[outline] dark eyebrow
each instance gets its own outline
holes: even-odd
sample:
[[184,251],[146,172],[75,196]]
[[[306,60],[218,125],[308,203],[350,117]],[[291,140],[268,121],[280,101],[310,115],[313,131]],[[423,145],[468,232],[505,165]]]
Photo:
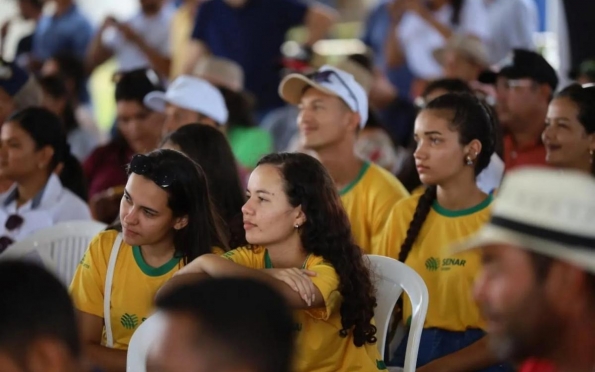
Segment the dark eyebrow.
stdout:
[[428,131],[423,133],[425,134],[423,135],[442,135],[442,133],[438,131]]
[[[154,214],[159,214],[159,212],[151,208],[144,206],[141,205],[140,207]],[[124,188],[124,193],[131,201],[133,200],[129,192],[125,189]]]
[[257,195],[258,194],[261,194],[274,195],[274,193],[269,192],[265,190],[256,190]]

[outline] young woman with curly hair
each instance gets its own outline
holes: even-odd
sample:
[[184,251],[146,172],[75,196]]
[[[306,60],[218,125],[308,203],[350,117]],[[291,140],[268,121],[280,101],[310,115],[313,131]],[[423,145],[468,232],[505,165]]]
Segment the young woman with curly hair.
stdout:
[[376,345],[376,328],[373,323],[374,309],[376,305],[375,293],[370,274],[359,247],[354,243],[348,219],[332,180],[320,162],[305,154],[270,154],[261,160],[250,177],[247,194],[248,200],[242,209],[247,241],[253,246],[231,251],[221,257],[214,255],[201,256],[180,271],[175,280],[183,281],[184,274],[201,273],[214,277],[241,277],[261,279],[281,292],[295,310],[296,352],[294,363],[294,371],[342,371],[346,370],[369,371],[386,370]]
[[[424,280],[428,288],[430,300],[421,340],[417,366],[422,368],[418,371],[433,371],[444,368],[454,371],[503,371],[506,367],[497,365],[497,360],[488,347],[485,322],[471,296],[472,287],[481,265],[479,252],[471,252],[455,255],[448,246],[476,232],[489,218],[492,196],[485,193],[477,186],[476,177],[486,168],[495,149],[496,123],[485,105],[473,95],[448,93],[433,100],[419,113],[414,126],[414,136],[417,144],[414,154],[416,166],[421,180],[426,187],[425,192],[403,200],[395,205],[387,221],[382,240],[383,254],[401,261],[414,269]],[[403,366],[406,342],[402,342],[396,354],[394,364]],[[405,299],[402,318],[406,325],[411,315],[411,304]]]

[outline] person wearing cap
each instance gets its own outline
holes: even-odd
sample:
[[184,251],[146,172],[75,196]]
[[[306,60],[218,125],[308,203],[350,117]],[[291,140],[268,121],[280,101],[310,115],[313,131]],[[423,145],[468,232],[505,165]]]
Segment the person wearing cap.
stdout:
[[595,230],[592,223],[595,218],[595,178],[581,172],[569,170],[562,178],[557,170],[530,167],[509,173],[505,179],[493,206],[490,220],[476,235],[452,248],[456,252],[478,248],[484,268],[476,280],[473,294],[487,321],[490,345],[500,358],[520,362],[529,358],[541,358],[551,361],[559,371],[593,371],[595,364],[595,267]]
[[442,47],[435,49],[433,53],[434,57],[442,67],[443,71],[443,77],[450,79],[460,79],[468,83],[476,81],[479,77],[482,71],[486,70],[489,65],[488,54],[482,40],[474,36],[465,34],[455,34],[449,38],[446,44]]
[[546,151],[541,139],[549,103],[558,85],[558,78],[554,69],[540,54],[528,50],[516,49],[498,73],[483,73],[479,80],[485,83],[496,83],[497,97],[497,110],[498,116],[505,132],[504,141],[504,163],[507,171],[519,167],[529,165],[546,165]]
[[306,60],[312,53],[312,46],[327,34],[337,16],[335,11],[323,5],[301,0],[214,0],[203,3],[197,15],[191,41],[186,50],[187,56],[184,73],[191,73],[198,60],[208,53],[233,60],[240,64],[246,76],[246,89],[258,99],[256,109],[261,117],[269,111],[282,106],[284,102],[278,97],[276,89],[281,79],[282,63],[281,45],[286,41],[286,34],[292,28],[304,25],[307,30],[307,37],[303,49]]
[[251,95],[244,91],[244,74],[240,65],[229,59],[211,56],[200,60],[194,70],[194,74],[214,85],[221,93],[225,101],[226,106],[229,112],[226,129],[226,134],[234,154],[241,166],[247,169],[254,169],[261,158],[273,151],[273,142],[271,134],[257,126],[252,113],[253,99]]
[[34,76],[30,75],[23,69],[19,67],[14,63],[10,63],[0,58],[0,122],[4,122],[12,113],[29,107],[40,106],[42,101],[43,95],[42,91]]
[[291,74],[284,78],[279,89],[281,97],[290,104],[299,105],[298,125],[302,147],[311,152],[319,159],[329,172],[340,194],[345,209],[350,220],[353,233],[357,243],[367,253],[375,253],[378,249],[379,235],[390,210],[397,201],[408,196],[408,192],[394,176],[377,165],[364,161],[356,156],[354,149],[358,132],[363,129],[368,118],[368,102],[365,90],[357,83],[352,75],[331,66],[324,66],[311,75]]
[[144,99],[145,105],[155,111],[165,113],[166,117],[164,127],[164,136],[187,124],[196,123],[200,123],[210,125],[221,129],[227,124],[228,116],[228,111],[223,97],[219,90],[211,84],[205,80],[194,76],[186,75],[181,75],[171,83],[166,92],[158,91],[152,92],[146,95]]
[[575,169],[595,176],[594,156],[595,152],[595,87],[591,85],[582,86],[574,83],[557,94],[550,104],[547,112],[546,125],[542,138],[546,148],[546,162],[550,165],[563,169]]

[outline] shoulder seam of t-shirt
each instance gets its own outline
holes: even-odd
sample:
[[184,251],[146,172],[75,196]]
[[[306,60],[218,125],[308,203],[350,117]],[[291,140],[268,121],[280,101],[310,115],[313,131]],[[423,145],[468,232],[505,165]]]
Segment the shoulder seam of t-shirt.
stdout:
[[359,182],[363,177],[367,171],[370,167],[370,163],[365,161],[359,172],[356,178],[347,185],[342,189],[339,191],[339,195],[342,196],[346,194],[354,188]]
[[440,205],[436,199],[432,206],[433,210],[439,214],[443,216],[452,218],[468,216],[483,210],[490,205],[493,199],[492,194],[489,194],[487,198],[486,198],[480,203],[475,206],[466,209],[453,211],[445,208]]

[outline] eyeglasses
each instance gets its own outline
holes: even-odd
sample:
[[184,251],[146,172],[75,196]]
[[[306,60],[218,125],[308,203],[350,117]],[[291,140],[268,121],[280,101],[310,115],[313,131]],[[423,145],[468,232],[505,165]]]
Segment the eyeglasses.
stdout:
[[154,183],[163,188],[169,187],[176,181],[176,177],[167,169],[158,169],[153,158],[142,154],[134,155],[129,166],[129,172],[135,173],[146,177],[152,180]]
[[[6,221],[5,226],[6,230],[12,231],[22,226],[24,222],[24,218],[18,215],[14,214],[10,215]],[[4,252],[8,247],[14,243],[13,239],[7,236],[2,236],[0,239],[0,253]]]
[[305,75],[308,79],[318,83],[330,83],[330,77],[333,75],[337,77],[340,82],[347,90],[350,96],[354,101],[356,105],[356,110],[358,110],[360,106],[356,96],[351,89],[341,77],[338,73],[332,70],[327,70],[323,71],[320,71]]

